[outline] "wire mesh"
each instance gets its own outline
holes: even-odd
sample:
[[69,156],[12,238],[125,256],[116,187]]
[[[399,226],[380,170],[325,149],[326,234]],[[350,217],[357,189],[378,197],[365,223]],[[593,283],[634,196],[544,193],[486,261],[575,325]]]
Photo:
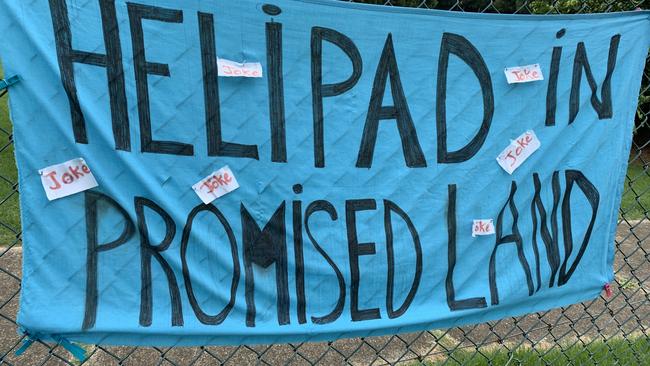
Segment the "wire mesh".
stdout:
[[[609,364],[637,365],[650,364],[650,171],[650,55],[646,62],[636,119],[634,139],[629,159],[630,167],[626,179],[616,238],[615,280],[612,296],[549,311],[458,328],[386,336],[338,340],[333,342],[282,344],[258,346],[171,348],[85,346],[90,356],[83,362],[76,360],[60,345],[38,342],[21,356],[14,355],[24,339],[17,333],[16,314],[18,306],[21,275],[21,232],[18,211],[19,193],[13,155],[13,139],[10,122],[6,112],[6,91],[0,93],[0,284],[0,365],[212,365],[216,364],[313,365],[349,364],[355,365],[412,364],[474,365],[479,364],[531,364],[554,365],[581,364]],[[545,14],[607,12],[650,8],[650,0],[366,0],[361,2],[390,6],[407,6],[448,10],[499,13]]]

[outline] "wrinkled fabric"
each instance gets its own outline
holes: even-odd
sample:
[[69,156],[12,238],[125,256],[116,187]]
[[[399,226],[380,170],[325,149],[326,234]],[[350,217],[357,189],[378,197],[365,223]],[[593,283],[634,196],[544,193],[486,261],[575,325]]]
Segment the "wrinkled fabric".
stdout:
[[[613,276],[614,235],[632,135],[637,98],[650,36],[649,12],[548,16],[469,14],[321,1],[138,1],[132,2],[38,0],[0,2],[0,51],[5,75],[19,75],[22,81],[10,87],[23,232],[23,274],[18,321],[23,330],[44,339],[59,337],[89,343],[141,345],[202,345],[312,341],[450,327],[520,315],[596,298]],[[81,156],[99,183],[94,189],[48,202],[38,170]],[[191,186],[223,166],[230,167],[240,187],[204,206]],[[495,159],[516,138],[531,129],[542,144],[510,176]],[[240,63],[262,63],[263,77],[216,77],[216,57]],[[539,63],[544,80],[508,85],[503,69]],[[493,219],[495,234],[472,237],[473,220]]]

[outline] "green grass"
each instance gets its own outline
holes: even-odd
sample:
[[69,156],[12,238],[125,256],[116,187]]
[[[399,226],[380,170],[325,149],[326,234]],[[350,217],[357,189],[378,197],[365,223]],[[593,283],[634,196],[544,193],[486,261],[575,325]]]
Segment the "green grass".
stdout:
[[[626,178],[624,191],[621,204],[621,211],[626,219],[631,220],[644,218],[644,213],[650,209],[650,167],[639,161],[642,159],[637,159],[629,164]],[[644,161],[650,161],[645,156]]]
[[412,365],[423,365],[432,366],[444,364],[449,365],[477,366],[488,365],[554,365],[563,366],[568,364],[577,365],[650,365],[650,338],[642,335],[627,339],[615,338],[604,341],[595,341],[585,346],[580,342],[575,345],[556,346],[549,349],[540,348],[534,349],[523,346],[517,348],[514,352],[509,352],[504,346],[488,346],[480,348],[478,352],[473,348],[455,351],[443,359],[421,363],[413,363]]
[[[16,243],[19,235],[15,234],[20,231],[19,203],[17,191],[17,172],[14,157],[14,151],[12,142],[12,127],[9,119],[7,103],[7,95],[0,99],[0,245],[10,245]],[[0,66],[0,78],[3,78],[3,72]]]

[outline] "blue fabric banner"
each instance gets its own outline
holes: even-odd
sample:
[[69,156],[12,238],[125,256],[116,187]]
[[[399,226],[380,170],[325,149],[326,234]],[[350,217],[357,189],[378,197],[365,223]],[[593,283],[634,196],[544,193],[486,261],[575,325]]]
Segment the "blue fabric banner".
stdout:
[[23,279],[18,320],[24,330],[35,337],[107,344],[178,345],[232,344],[322,340],[456,326],[543,310],[596,298],[612,277],[614,237],[642,72],[650,41],[650,14],[646,12],[559,16],[469,14],[373,6],[321,0],[215,1],[146,0],[114,1],[0,1],[0,49],[5,75],[20,75],[20,82],[10,87],[23,229]]

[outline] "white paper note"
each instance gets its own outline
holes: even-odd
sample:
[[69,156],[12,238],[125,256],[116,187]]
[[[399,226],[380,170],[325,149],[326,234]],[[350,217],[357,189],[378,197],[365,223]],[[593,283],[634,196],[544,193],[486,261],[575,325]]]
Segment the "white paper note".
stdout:
[[535,134],[532,130],[528,130],[513,141],[510,144],[497,158],[498,163],[509,175],[516,169],[534,152],[542,145]]
[[542,72],[539,64],[534,64],[532,65],[520,66],[505,68],[504,72],[506,76],[508,84],[519,83],[531,82],[533,81],[544,80]]
[[229,77],[245,77],[260,78],[263,76],[261,64],[259,62],[251,63],[240,63],[225,59],[219,58],[217,59],[218,69],[218,76]]
[[193,189],[205,205],[208,204],[217,198],[222,196],[240,187],[233,173],[227,165],[211,174],[192,186]]
[[76,158],[60,164],[50,166],[39,170],[43,187],[49,201],[64,197],[93,188],[98,186],[98,185],[92,173],[83,158]]
[[491,235],[495,233],[495,229],[493,223],[493,219],[474,219],[472,229],[472,237],[484,235]]

